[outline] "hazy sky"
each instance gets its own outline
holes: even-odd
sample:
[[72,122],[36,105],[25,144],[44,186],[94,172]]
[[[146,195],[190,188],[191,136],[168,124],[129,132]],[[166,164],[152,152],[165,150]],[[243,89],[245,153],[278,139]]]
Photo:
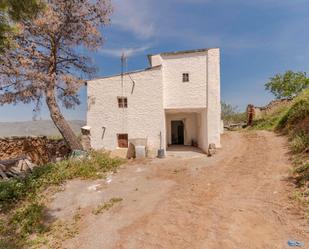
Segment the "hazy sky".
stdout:
[[[264,91],[264,84],[268,78],[277,73],[281,73],[289,69],[306,72],[309,65],[309,0],[304,0],[113,0],[114,12],[111,25],[102,29],[106,40],[104,45],[98,52],[89,54],[98,68],[97,77],[113,74],[120,72],[120,61],[119,56],[124,48],[130,56],[128,62],[128,69],[132,70],[144,68],[148,66],[147,54],[178,50],[214,47],[221,47],[221,78],[222,100],[237,106],[242,110],[249,102],[260,106],[266,103],[273,97]],[[17,105],[0,107],[0,121],[30,120],[32,116],[32,105]],[[86,89],[82,88],[81,93],[82,105],[73,110],[65,111],[67,119],[85,119],[86,113]],[[48,110],[44,107],[40,116],[45,120],[48,116]]]

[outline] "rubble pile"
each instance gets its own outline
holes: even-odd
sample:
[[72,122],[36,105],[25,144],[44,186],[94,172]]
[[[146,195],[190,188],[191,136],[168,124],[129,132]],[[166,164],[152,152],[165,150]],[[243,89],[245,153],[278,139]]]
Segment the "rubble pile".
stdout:
[[22,156],[17,158],[6,160],[0,160],[0,178],[1,178],[5,180],[9,179],[11,177],[21,177],[25,176],[28,172],[32,172],[34,167],[38,166],[29,161],[31,160],[25,156]]

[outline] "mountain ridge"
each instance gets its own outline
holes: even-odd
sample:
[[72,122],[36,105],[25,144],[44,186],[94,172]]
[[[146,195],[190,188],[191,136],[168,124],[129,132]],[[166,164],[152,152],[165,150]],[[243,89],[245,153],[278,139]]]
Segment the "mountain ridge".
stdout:
[[[23,136],[61,136],[59,132],[54,124],[51,120],[40,120],[36,121],[29,121],[7,122],[0,122],[0,137]],[[86,121],[82,120],[71,120],[69,121],[68,121],[71,127],[76,134],[80,134],[80,128],[86,124]]]

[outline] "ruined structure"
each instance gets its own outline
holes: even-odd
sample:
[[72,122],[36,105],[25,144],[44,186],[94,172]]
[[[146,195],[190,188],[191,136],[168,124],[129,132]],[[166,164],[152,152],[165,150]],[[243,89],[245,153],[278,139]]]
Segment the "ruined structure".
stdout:
[[251,104],[248,105],[247,108],[248,126],[252,125],[254,119],[259,119],[266,115],[269,115],[279,108],[284,106],[290,103],[293,99],[279,99],[271,101],[269,104],[265,105],[267,106],[259,107],[255,106]]

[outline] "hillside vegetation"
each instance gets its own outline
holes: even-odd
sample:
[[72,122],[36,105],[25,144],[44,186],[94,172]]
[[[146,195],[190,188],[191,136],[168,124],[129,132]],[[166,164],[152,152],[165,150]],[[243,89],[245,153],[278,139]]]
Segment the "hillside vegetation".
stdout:
[[285,111],[278,121],[275,128],[280,131],[282,131],[290,136],[291,140],[292,149],[296,152],[309,152],[309,90],[307,90],[294,100],[290,108]]
[[262,129],[273,130],[289,137],[290,147],[293,154],[293,160],[296,168],[293,171],[296,183],[300,190],[296,195],[300,198],[307,208],[309,214],[309,89],[306,89],[291,102],[276,108],[269,113],[254,121],[253,129]]

